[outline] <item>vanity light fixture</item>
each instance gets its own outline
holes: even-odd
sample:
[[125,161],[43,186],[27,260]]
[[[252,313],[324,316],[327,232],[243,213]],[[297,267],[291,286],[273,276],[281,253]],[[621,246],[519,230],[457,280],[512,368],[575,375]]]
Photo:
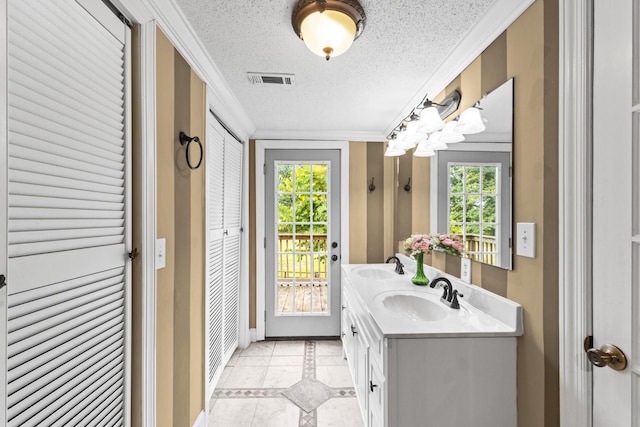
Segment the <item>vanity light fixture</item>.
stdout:
[[317,55],[325,57],[327,61],[347,51],[356,38],[360,37],[366,22],[366,16],[363,8],[357,0],[298,0],[293,10],[292,17],[292,25],[295,32],[310,50]]
[[[435,132],[439,133],[445,126],[443,119],[458,109],[461,100],[461,96],[460,92],[456,90],[448,95],[440,103],[436,103],[425,97],[400,124],[396,126],[388,137],[389,141],[388,147],[385,156],[398,156],[403,155],[406,151],[414,148],[417,143],[420,148],[420,143]],[[427,152],[424,143],[416,155],[420,156],[420,153],[427,153],[427,155],[433,155],[431,149]],[[442,142],[445,148],[435,148],[438,149],[446,149],[446,143],[451,138],[445,138]],[[429,143],[428,147],[433,147],[434,143]]]

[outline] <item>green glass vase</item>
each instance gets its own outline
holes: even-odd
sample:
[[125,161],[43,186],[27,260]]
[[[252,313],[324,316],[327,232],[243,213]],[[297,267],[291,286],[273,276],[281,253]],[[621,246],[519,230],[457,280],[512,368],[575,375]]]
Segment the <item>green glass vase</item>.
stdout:
[[423,262],[423,258],[424,252],[420,252],[415,255],[416,263],[416,272],[412,279],[412,283],[416,285],[424,286],[429,284],[429,280],[424,273],[423,266],[424,266]]

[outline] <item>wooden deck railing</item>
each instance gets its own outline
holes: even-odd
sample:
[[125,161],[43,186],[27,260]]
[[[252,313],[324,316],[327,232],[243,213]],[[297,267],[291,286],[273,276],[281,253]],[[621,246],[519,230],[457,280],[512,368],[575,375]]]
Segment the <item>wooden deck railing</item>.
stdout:
[[327,235],[313,235],[313,240],[311,235],[306,235],[296,234],[294,239],[292,234],[279,234],[278,238],[277,257],[277,276],[279,282],[285,282],[292,281],[294,277],[299,281],[306,279],[310,282],[322,281],[326,281],[327,277]]
[[479,235],[466,235],[465,248],[466,253],[474,260],[485,263],[495,265],[496,263],[497,252],[497,247],[495,238],[485,236],[481,243]]

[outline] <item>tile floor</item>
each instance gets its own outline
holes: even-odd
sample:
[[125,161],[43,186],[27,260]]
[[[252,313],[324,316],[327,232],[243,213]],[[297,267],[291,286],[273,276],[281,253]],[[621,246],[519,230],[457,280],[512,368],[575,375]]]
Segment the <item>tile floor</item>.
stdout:
[[253,343],[245,350],[237,350],[225,368],[210,403],[209,427],[330,427],[361,427],[363,423],[346,361],[342,357],[341,340],[325,341],[266,341]]

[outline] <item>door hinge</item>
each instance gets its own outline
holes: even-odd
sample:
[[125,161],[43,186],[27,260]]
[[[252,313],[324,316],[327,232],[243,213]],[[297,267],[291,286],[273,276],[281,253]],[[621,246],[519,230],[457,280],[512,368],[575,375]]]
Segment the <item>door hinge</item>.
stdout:
[[512,239],[510,236],[509,240],[508,245],[509,243],[509,248],[512,248]]
[[266,163],[264,163],[263,166],[263,174],[266,175]]
[[4,288],[6,285],[6,279],[4,275],[0,275],[0,289]]
[[267,317],[267,313],[265,309],[264,314],[264,321],[266,322]]
[[264,245],[265,250],[267,246],[266,236],[264,239],[264,244],[263,242]]
[[512,167],[509,167],[509,177],[512,177]]
[[130,252],[128,253],[128,257],[133,261],[139,254],[139,252],[137,248],[135,248]]

